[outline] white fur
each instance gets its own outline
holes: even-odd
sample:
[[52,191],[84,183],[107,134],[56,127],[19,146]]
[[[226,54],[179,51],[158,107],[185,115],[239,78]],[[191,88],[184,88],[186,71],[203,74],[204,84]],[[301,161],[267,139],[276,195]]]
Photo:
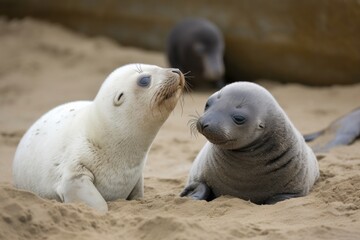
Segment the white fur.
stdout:
[[[109,75],[99,91],[94,101],[83,101],[67,103],[51,110],[34,123],[26,133],[19,144],[15,156],[13,164],[13,177],[15,185],[19,188],[29,190],[43,197],[68,202],[83,202],[102,211],[107,211],[106,201],[117,199],[131,199],[143,196],[143,177],[142,173],[149,148],[159,129],[175,106],[182,90],[183,85],[180,85],[173,97],[168,99],[160,105],[151,105],[153,96],[161,85],[170,77],[175,78],[180,83],[180,76],[170,70],[150,65],[141,65],[141,74],[136,70],[140,68],[133,64],[119,68]],[[151,75],[151,86],[143,88],[137,85],[137,80],[140,75]],[[123,93],[121,106],[114,105],[113,100],[119,93]]]

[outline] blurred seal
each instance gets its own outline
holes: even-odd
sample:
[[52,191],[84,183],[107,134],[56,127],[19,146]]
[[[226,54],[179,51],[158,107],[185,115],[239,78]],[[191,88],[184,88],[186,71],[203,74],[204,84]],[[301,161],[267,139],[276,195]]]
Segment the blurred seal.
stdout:
[[143,177],[142,173],[150,146],[158,131],[176,105],[184,86],[184,75],[177,69],[166,69],[151,65],[143,65],[130,64],[119,68],[110,74],[102,85],[97,95],[93,101],[81,101],[68,103],[52,109],[33,124],[23,137],[17,148],[13,164],[13,177],[16,187],[34,192],[40,196],[65,202],[82,202],[101,211],[108,211],[106,201],[118,199],[135,199],[143,196]]
[[169,34],[167,44],[167,56],[171,67],[179,68],[182,72],[187,73],[195,79],[189,79],[191,85],[195,87],[203,87],[212,85],[223,86],[224,66],[223,58],[224,52],[224,41],[221,31],[212,23],[206,19],[196,18],[188,18],[176,24]]
[[206,137],[208,141],[197,156],[191,168],[187,185],[180,196],[188,196],[196,199],[211,200],[222,195],[230,195],[259,204],[272,204],[289,198],[303,196],[307,194],[319,176],[318,162],[314,153],[305,142],[303,137],[291,122],[281,107],[269,92],[257,84],[246,82],[237,82],[226,86],[211,96],[206,103],[204,114],[192,121],[192,127]]
[[320,131],[313,133],[304,135],[305,141],[310,142],[316,140],[311,148],[316,152],[327,152],[332,148],[337,146],[346,145],[350,144],[360,137],[360,107],[341,117],[333,122],[326,128]]

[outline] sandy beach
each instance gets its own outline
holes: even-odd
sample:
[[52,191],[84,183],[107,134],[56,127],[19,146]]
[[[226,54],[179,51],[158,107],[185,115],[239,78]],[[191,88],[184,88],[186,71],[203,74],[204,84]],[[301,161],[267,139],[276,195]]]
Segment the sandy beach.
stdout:
[[[12,162],[17,145],[22,136],[35,120],[53,107],[66,102],[78,100],[93,100],[101,84],[112,70],[127,63],[148,63],[166,67],[167,63],[163,53],[125,47],[109,39],[101,37],[88,37],[68,30],[58,25],[30,19],[10,21],[0,17],[0,228],[0,239],[146,239],[150,240],[161,239],[317,239],[360,239],[360,140],[349,146],[338,147],[319,157],[321,177],[308,196],[285,201],[272,205],[256,205],[250,202],[228,196],[221,197],[211,202],[199,201],[178,197],[184,186],[193,160],[205,142],[205,138],[200,135],[196,137],[191,135],[188,124],[191,115],[202,112],[207,98],[212,92],[193,92],[184,96],[183,104],[179,104],[160,130],[151,148],[145,168],[145,195],[143,199],[131,201],[119,200],[109,203],[109,212],[102,215],[82,204],[64,204],[52,200],[42,199],[29,192],[15,189],[12,184]],[[323,128],[335,119],[360,105],[360,84],[325,87],[310,87],[298,84],[281,84],[267,80],[258,81],[273,94],[300,132],[307,133]]]

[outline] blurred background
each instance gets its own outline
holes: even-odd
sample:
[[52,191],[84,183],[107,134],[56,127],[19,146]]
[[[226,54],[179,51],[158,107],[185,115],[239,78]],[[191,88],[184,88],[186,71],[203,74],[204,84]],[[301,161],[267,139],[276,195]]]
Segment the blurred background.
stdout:
[[58,23],[91,36],[100,35],[111,37],[124,46],[133,46],[151,50],[165,51],[167,35],[174,24],[185,17],[203,17],[215,23],[223,33],[225,41],[225,57],[226,81],[252,80],[263,78],[276,80],[284,82],[297,82],[312,85],[346,84],[360,82],[360,0],[306,0],[300,1],[292,0],[272,1],[250,0],[224,0],[220,1],[210,0],[175,0],[171,1],[159,0],[138,1],[112,0],[67,0],[59,1],[51,0],[47,1],[35,0],[0,0],[0,15],[10,18],[22,18],[28,16]]

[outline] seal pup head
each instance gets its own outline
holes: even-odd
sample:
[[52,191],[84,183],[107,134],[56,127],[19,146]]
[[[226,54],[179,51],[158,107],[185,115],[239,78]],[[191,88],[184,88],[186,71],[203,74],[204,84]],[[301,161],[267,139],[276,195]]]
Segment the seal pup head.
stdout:
[[276,115],[282,116],[281,113],[270,112],[269,109],[278,109],[271,106],[277,103],[270,93],[262,87],[256,84],[248,82],[236,82],[226,86],[208,98],[203,115],[193,121],[193,129],[196,125],[198,132],[205,136],[208,141],[224,149],[237,150],[250,148],[256,145],[258,141],[261,141],[268,128],[273,130],[274,125],[268,121]]
[[198,18],[187,18],[176,24],[169,34],[167,46],[167,55],[171,66],[179,68],[184,72],[188,72],[196,78],[212,82],[222,80],[225,71],[223,59],[225,45],[221,31],[212,23],[206,19]]
[[102,85],[94,101],[99,116],[111,123],[113,127],[134,131],[139,130],[140,132],[153,131],[157,132],[158,129],[167,118],[176,105],[183,91],[185,83],[184,76],[179,69],[171,68],[162,68],[154,65],[138,64],[129,64],[117,69],[110,74]]

